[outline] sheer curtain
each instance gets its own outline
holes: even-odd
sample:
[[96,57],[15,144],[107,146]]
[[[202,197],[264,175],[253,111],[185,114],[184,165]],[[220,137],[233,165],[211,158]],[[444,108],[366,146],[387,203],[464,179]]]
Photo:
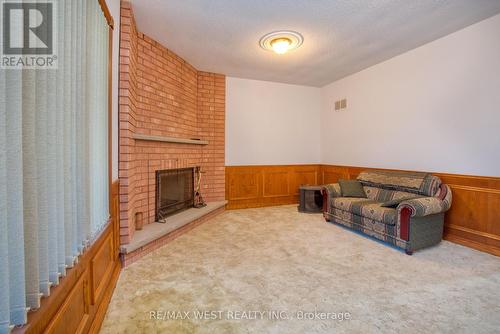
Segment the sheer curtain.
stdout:
[[97,0],[57,1],[56,25],[58,69],[0,70],[0,333],[8,333],[13,326],[25,324],[27,311],[40,307],[40,297],[49,295],[51,286],[59,284],[59,279],[78,261],[78,257],[100,233],[108,222],[108,79],[109,27]]

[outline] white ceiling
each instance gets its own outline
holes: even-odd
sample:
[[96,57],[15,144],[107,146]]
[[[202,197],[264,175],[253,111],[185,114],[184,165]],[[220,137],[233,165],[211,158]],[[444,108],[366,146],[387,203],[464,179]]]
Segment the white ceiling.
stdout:
[[[163,44],[200,70],[222,73],[230,76],[314,86],[322,86],[494,15],[500,13],[500,0],[301,0],[132,0],[133,8],[139,30]],[[304,37],[304,43],[301,48],[283,55],[278,55],[261,49],[258,44],[261,36],[272,31],[287,29],[300,32]]]

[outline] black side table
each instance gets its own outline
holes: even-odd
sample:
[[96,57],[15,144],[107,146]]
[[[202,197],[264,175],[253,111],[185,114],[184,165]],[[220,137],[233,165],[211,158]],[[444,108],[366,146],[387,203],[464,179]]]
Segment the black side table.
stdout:
[[299,202],[298,211],[305,213],[321,213],[323,210],[323,203],[322,186],[313,186],[305,185],[299,187]]

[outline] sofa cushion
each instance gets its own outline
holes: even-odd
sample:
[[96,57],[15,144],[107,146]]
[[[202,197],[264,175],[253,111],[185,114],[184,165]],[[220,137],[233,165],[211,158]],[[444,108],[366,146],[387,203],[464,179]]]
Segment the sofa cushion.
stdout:
[[351,207],[354,205],[360,205],[365,202],[370,203],[374,203],[375,201],[365,198],[342,197],[336,197],[338,198],[333,198],[331,201],[331,205],[336,208],[338,208],[347,211],[351,211]]
[[344,197],[352,197],[365,198],[367,197],[363,188],[363,186],[359,181],[355,180],[346,180],[340,179],[338,182],[340,186],[341,191],[341,195]]
[[363,198],[341,197],[331,199],[331,203],[334,208],[341,210],[356,216],[368,218],[373,220],[392,225],[396,224],[397,218],[397,211],[392,208],[381,207],[381,203],[373,200]]
[[365,171],[360,173],[357,178],[364,186],[367,186],[379,188],[413,193],[426,196],[434,196],[438,191],[442,181],[437,177],[427,173],[386,171],[371,170],[369,171]]
[[367,194],[367,198],[374,200],[378,202],[385,202],[402,198],[407,198],[419,196],[418,194],[408,192],[392,190],[379,188],[374,187],[364,186],[365,193]]
[[[334,208],[331,213],[334,217],[333,216],[333,221],[362,232],[368,235],[373,236],[379,239],[386,241],[394,241],[398,240],[396,234],[397,230],[395,225],[385,224],[379,221],[373,220],[365,217],[361,217],[345,211],[338,209]],[[404,246],[403,242],[400,246]]]
[[403,197],[395,199],[390,200],[382,203],[381,206],[382,207],[392,208],[396,208],[398,205],[404,201],[410,200],[412,199],[423,198],[420,196],[409,196],[407,197]]

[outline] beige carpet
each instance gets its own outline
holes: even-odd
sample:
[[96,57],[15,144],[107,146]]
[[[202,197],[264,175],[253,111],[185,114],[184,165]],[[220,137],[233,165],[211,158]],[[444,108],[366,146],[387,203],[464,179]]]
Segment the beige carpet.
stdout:
[[[411,256],[340,227],[325,222],[320,215],[299,214],[294,205],[268,208],[228,211],[173,241],[123,270],[103,324],[101,333],[383,333],[500,333],[500,258],[444,241],[439,246],[418,252]],[[198,319],[201,311],[213,311],[206,321]],[[317,319],[301,319],[305,315]],[[351,318],[342,321],[338,317]]]

